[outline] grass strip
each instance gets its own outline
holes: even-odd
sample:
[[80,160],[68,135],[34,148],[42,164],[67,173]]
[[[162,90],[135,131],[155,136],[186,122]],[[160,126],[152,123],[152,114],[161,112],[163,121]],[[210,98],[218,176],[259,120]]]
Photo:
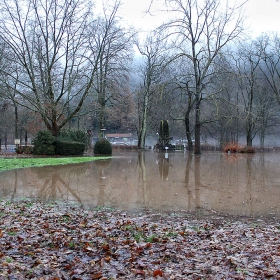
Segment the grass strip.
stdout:
[[73,164],[86,162],[98,160],[103,159],[107,159],[111,157],[66,157],[64,158],[0,158],[0,172],[2,171],[15,169],[33,167],[49,166],[54,165],[58,165]]

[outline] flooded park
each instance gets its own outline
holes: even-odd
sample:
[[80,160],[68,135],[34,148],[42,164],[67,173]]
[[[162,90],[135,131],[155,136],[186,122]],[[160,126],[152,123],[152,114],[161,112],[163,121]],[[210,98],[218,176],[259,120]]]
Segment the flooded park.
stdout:
[[5,171],[0,173],[0,194],[3,199],[14,201],[24,198],[40,202],[61,201],[77,205],[85,209],[92,209],[105,207],[135,212],[146,210],[171,213],[180,211],[193,214],[206,215],[215,214],[251,217],[280,217],[280,178],[279,174],[280,164],[280,154],[272,152],[260,152],[253,154],[229,154],[218,152],[205,152],[198,156],[182,152],[172,152],[168,153],[152,151],[115,153],[111,159],[102,160],[79,164],[57,166],[37,167]]

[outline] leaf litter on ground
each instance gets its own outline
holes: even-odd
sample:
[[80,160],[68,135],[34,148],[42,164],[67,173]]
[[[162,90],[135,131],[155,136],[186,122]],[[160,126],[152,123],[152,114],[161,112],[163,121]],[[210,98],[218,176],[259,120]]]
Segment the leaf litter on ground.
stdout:
[[215,219],[197,219],[191,216],[169,215],[162,213],[144,213],[137,215],[131,215],[123,211],[102,209],[89,211],[77,207],[61,204],[53,204],[33,203],[29,201],[11,202],[3,200],[0,204],[0,279],[48,279],[52,280],[61,279],[165,279],[280,279],[280,245],[279,236],[280,226],[277,221],[256,219],[240,220],[230,220],[222,217]]

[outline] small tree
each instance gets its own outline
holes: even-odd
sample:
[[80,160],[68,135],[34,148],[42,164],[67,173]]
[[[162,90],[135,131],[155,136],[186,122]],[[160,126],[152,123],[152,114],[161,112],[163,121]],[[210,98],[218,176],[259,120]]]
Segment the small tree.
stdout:
[[50,131],[39,131],[33,141],[34,148],[33,149],[33,154],[40,155],[54,155],[55,153],[55,145],[54,147],[55,138]]

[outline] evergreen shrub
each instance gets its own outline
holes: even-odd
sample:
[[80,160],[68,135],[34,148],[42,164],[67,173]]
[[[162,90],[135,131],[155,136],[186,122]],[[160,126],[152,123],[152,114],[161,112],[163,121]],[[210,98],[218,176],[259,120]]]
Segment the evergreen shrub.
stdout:
[[55,153],[58,155],[70,156],[77,155],[83,155],[85,148],[85,144],[83,143],[65,139],[58,138],[55,142]]
[[33,150],[33,154],[38,155],[54,155],[55,153],[55,148],[54,144],[55,142],[55,138],[51,133],[50,131],[39,131],[34,139],[33,138],[32,144],[34,145]]
[[167,120],[162,120],[160,124],[160,128],[159,135],[161,139],[168,139],[169,137],[169,125]]
[[93,150],[94,154],[103,155],[111,155],[112,153],[112,146],[110,142],[107,139],[103,138],[99,140],[94,144]]
[[76,142],[80,142],[85,144],[85,148],[88,148],[88,136],[86,132],[82,130],[62,130],[64,131],[60,131],[59,136],[60,139],[66,139],[71,140]]

